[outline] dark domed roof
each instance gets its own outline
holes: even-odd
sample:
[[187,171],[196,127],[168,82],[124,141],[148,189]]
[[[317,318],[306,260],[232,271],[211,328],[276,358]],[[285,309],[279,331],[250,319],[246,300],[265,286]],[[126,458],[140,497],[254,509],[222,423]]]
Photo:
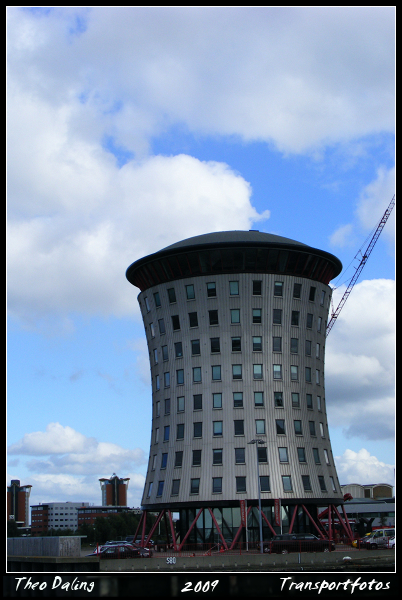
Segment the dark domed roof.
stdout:
[[273,244],[278,245],[282,244],[308,247],[306,245],[294,240],[273,234],[261,232],[257,230],[241,231],[243,230],[235,230],[233,231],[225,231],[208,233],[188,238],[173,244],[161,250],[161,252],[172,250],[181,249],[186,247],[203,245],[208,244],[219,245],[228,243],[233,244],[242,243],[252,243]]

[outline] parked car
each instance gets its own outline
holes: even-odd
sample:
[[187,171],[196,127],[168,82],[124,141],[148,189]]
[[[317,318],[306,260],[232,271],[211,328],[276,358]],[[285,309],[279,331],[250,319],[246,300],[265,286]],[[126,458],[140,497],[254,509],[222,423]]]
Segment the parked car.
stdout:
[[91,553],[86,556],[91,556],[101,554],[104,550],[108,548],[112,548],[116,546],[127,545],[131,548],[131,545],[126,542],[111,542],[111,541],[98,546],[94,549],[92,553]]
[[352,546],[356,548],[360,547],[360,545],[361,543],[366,541],[374,532],[369,532],[361,538],[356,539],[352,542]]
[[139,547],[125,543],[120,545],[114,544],[116,545],[103,546],[100,553],[100,559],[112,559],[135,558],[139,558],[141,555]]
[[[147,543],[147,547],[152,547],[154,546],[154,542],[153,540],[149,540]],[[141,545],[141,541],[142,541],[140,537],[137,537],[134,543]],[[146,541],[147,537],[147,535],[145,535],[144,539],[144,543]]]
[[394,537],[389,538],[388,544],[388,548],[395,548],[396,540],[396,536],[392,536]]
[[269,543],[264,543],[263,550],[268,553],[279,553],[286,554],[290,552],[317,552],[322,551],[327,552],[336,550],[334,542],[325,539],[321,539],[312,534],[307,533],[305,534],[286,534],[274,536]]
[[360,548],[375,549],[382,547],[387,547],[389,539],[395,536],[395,529],[391,528],[386,528],[382,529],[378,529],[373,531],[371,536],[366,539],[363,543],[362,539],[360,543]]

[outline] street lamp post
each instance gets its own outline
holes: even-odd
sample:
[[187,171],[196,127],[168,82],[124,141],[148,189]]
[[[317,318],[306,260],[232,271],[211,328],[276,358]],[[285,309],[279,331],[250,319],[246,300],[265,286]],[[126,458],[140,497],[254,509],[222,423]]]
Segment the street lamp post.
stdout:
[[255,444],[256,448],[257,471],[257,486],[258,490],[259,510],[259,520],[260,542],[260,553],[263,554],[263,544],[262,525],[261,502],[261,493],[260,484],[259,467],[258,444],[264,444],[264,441],[260,439],[254,439],[247,443],[250,444]]

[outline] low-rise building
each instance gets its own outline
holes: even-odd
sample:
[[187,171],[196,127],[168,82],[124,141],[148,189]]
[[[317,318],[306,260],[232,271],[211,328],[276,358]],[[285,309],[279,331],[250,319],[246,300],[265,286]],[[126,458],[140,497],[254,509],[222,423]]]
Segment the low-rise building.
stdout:
[[32,535],[46,532],[53,529],[57,531],[62,531],[67,529],[76,531],[78,527],[78,514],[77,509],[80,507],[90,506],[88,502],[57,502],[55,503],[42,503],[31,506],[31,529]]

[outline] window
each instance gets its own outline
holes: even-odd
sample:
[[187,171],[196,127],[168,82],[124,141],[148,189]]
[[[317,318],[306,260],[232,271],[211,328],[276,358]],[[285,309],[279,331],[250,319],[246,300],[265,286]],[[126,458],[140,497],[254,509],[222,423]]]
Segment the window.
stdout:
[[253,378],[256,379],[262,379],[263,377],[263,365],[261,364],[253,364]]
[[145,297],[144,300],[146,307],[147,312],[150,312],[151,309],[150,308],[149,301],[147,297]]
[[316,343],[316,358],[318,358],[319,360],[320,356],[320,344],[318,343]]
[[301,296],[301,289],[302,285],[299,283],[295,283],[294,285],[293,294],[293,298],[300,298]]
[[157,292],[152,295],[154,295],[154,299],[155,305],[156,307],[160,307],[161,305],[160,297],[159,292]]
[[168,456],[168,453],[164,453],[162,454],[161,465],[161,469],[166,469]]
[[162,358],[164,361],[168,360],[168,348],[165,344],[165,346],[162,346]]
[[273,309],[273,324],[277,324],[278,325],[282,324],[282,309]]
[[213,465],[222,465],[222,461],[223,451],[222,449],[213,449]]
[[201,466],[201,450],[199,449],[197,450],[193,450],[193,455],[192,466]]
[[235,436],[240,435],[244,435],[244,420],[234,420],[234,434]]
[[261,296],[262,292],[262,281],[260,280],[254,280],[253,283],[253,295],[257,296]]
[[268,462],[267,455],[267,449],[268,448],[259,446],[257,447],[258,461],[260,463],[266,463]]
[[151,494],[152,490],[153,482],[150,482],[149,484],[147,497],[149,498]]
[[261,419],[255,421],[256,429],[256,434],[259,435],[265,435],[265,420]]
[[174,344],[175,350],[175,357],[178,358],[182,357],[183,356],[182,343],[183,342],[177,342]]
[[299,448],[297,448],[298,455],[298,459],[300,463],[304,463],[306,462],[305,449],[306,448],[301,447]]
[[300,312],[298,311],[292,311],[291,316],[291,325],[294,326],[299,326],[299,322]]
[[237,352],[241,351],[241,337],[233,337],[231,338],[232,342],[232,352]]
[[232,378],[235,379],[242,379],[242,365],[232,365]]
[[298,338],[291,338],[291,342],[290,351],[291,353],[296,354],[298,353]]
[[185,408],[185,397],[183,396],[179,397],[177,397],[177,412],[184,412]]
[[326,292],[323,290],[322,289],[321,294],[320,305],[322,306],[324,305]]
[[169,303],[175,303],[176,301],[176,297],[174,288],[169,288],[167,291],[168,295]]
[[194,410],[201,410],[202,408],[202,394],[197,394],[193,396],[193,406]]
[[293,381],[297,381],[298,379],[298,366],[294,365],[292,365],[290,366],[290,370],[291,380]]
[[274,296],[280,296],[280,298],[283,294],[283,282],[277,282],[277,280],[274,284]]
[[222,493],[222,477],[214,477],[212,480],[213,484],[212,485],[212,493]]
[[323,437],[325,437],[324,431],[324,427],[323,423],[320,422],[319,427],[320,425],[320,433],[321,437],[325,438]]
[[161,376],[157,375],[155,377],[155,388],[157,392],[160,388],[160,377]]
[[288,462],[288,451],[287,447],[280,447],[278,448],[279,456],[279,460],[281,463]]
[[308,328],[312,328],[313,322],[313,314],[308,313],[307,315],[306,326]]
[[202,422],[194,422],[193,425],[193,434],[194,438],[201,438],[202,436]]
[[235,448],[235,464],[245,464],[245,448]]
[[213,424],[213,436],[222,436],[223,434],[223,421],[214,421]]
[[189,326],[192,327],[198,327],[198,319],[197,312],[190,312],[189,315]]
[[160,335],[164,335],[166,332],[165,322],[164,319],[159,319],[158,322],[159,327],[159,331]]
[[307,475],[302,475],[302,480],[304,491],[310,491],[312,490],[311,486],[310,477]]
[[270,481],[269,476],[260,476],[260,491],[263,492],[270,492]]
[[305,340],[305,353],[307,356],[311,356],[311,341],[309,340]]
[[322,321],[322,317],[318,317],[317,327],[317,331],[320,332],[321,332]]
[[210,310],[209,313],[209,324],[212,325],[218,325],[218,310]]
[[282,379],[282,365],[273,364],[273,378],[276,379]]
[[331,486],[332,484],[332,489],[335,493],[337,491],[335,483],[334,478],[333,476],[330,476]]
[[321,397],[319,396],[317,396],[317,408],[320,412],[322,410],[321,405]]
[[321,491],[327,491],[325,481],[324,476],[320,475],[322,476],[318,476],[319,483]]
[[325,461],[327,465],[330,465],[329,457],[328,452],[325,448],[324,450],[324,455]]
[[239,295],[239,282],[237,281],[230,281],[229,284],[230,291],[230,295]]
[[285,420],[283,419],[277,419],[276,422],[276,433],[279,434],[285,434]]
[[154,364],[158,364],[158,353],[156,347],[153,351],[154,359]]
[[282,338],[280,337],[273,337],[273,352],[282,352]]
[[309,383],[311,383],[311,368],[309,367],[305,367],[305,381]]
[[264,392],[262,391],[255,391],[254,394],[254,406],[257,407],[263,407],[264,405]]
[[222,393],[214,393],[212,394],[213,404],[213,408],[217,409],[221,409],[222,407]]
[[216,297],[216,286],[215,282],[210,282],[208,283],[207,284],[207,296],[210,297]]
[[253,336],[252,340],[253,344],[253,351],[262,351],[262,337],[260,336]]
[[195,299],[195,296],[194,285],[190,284],[185,286],[187,300],[191,300]]
[[214,338],[212,338],[210,339],[211,349],[211,353],[219,353],[220,351],[220,338],[218,337]]
[[320,371],[316,369],[316,384],[319,385],[320,385]]
[[285,492],[288,491],[292,491],[292,487],[291,476],[287,476],[283,475],[282,477],[283,489]]
[[198,339],[194,339],[196,340],[191,340],[191,348],[192,356],[199,355],[200,355],[200,340]]
[[231,318],[231,324],[239,324],[240,322],[240,309],[232,309],[230,310]]
[[315,299],[316,287],[310,287],[309,297],[309,301],[314,301]]
[[308,409],[312,409],[313,407],[313,405],[312,394],[306,394],[306,404]]
[[252,320],[253,324],[261,324],[262,322],[262,310],[260,309],[253,309],[252,312]]
[[167,441],[169,440],[170,430],[170,426],[168,425],[164,427],[164,440],[162,441]]
[[176,451],[175,454],[175,462],[174,466],[177,468],[182,467],[183,453],[183,451]]
[[317,448],[313,448],[313,455],[315,463],[316,464],[321,464],[320,458],[319,455],[319,449]]
[[159,439],[159,428],[156,428],[155,431],[155,443],[158,443]]
[[278,408],[283,408],[283,392],[281,391],[277,392],[274,392],[274,406]]
[[166,415],[170,414],[170,398],[164,400],[164,406],[165,410],[164,414]]
[[165,372],[164,375],[164,386],[165,388],[170,387],[170,372]]
[[199,489],[200,479],[198,478],[192,478],[190,484],[190,494],[197,494],[199,493]]
[[178,315],[174,315],[170,318],[172,318],[172,326],[174,331],[179,330],[180,328],[180,324],[179,317]]
[[316,436],[315,423],[314,421],[309,421],[309,425],[310,435],[315,436]]
[[179,494],[180,480],[178,479],[176,479],[172,481],[172,488],[171,495],[177,495]]
[[153,338],[155,337],[155,332],[154,325],[151,321],[150,326],[150,330],[152,339]]
[[178,385],[184,384],[184,370],[182,369],[180,369],[176,371],[176,380]]
[[244,476],[237,476],[236,479],[236,492],[239,493],[245,493],[246,491],[246,477]]
[[221,380],[221,366],[219,365],[213,365],[212,368],[212,380]]
[[193,367],[193,383],[196,383],[201,382],[201,367]]
[[162,496],[164,484],[164,481],[159,481],[158,484],[157,492],[157,496]]
[[301,420],[294,420],[294,427],[295,435],[302,435],[302,424]]
[[300,398],[299,393],[291,393],[292,403],[292,407],[295,408],[300,408]]

